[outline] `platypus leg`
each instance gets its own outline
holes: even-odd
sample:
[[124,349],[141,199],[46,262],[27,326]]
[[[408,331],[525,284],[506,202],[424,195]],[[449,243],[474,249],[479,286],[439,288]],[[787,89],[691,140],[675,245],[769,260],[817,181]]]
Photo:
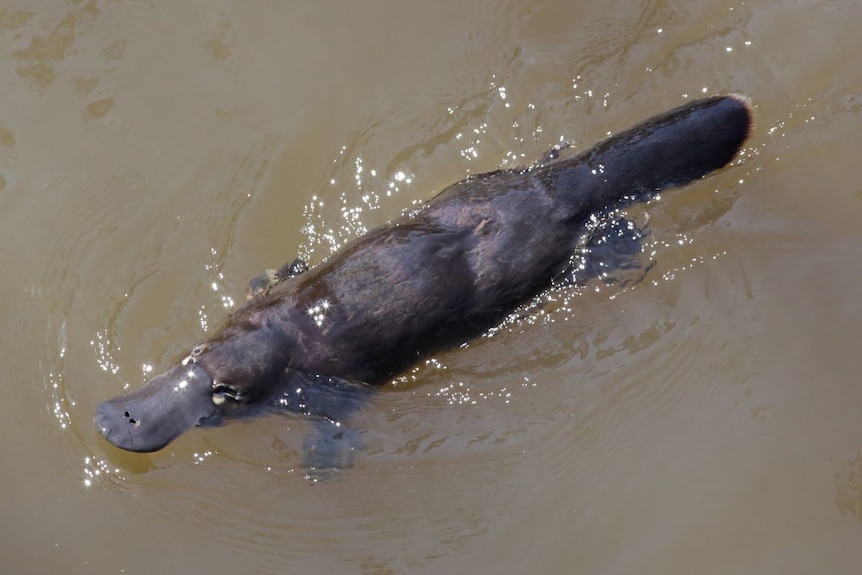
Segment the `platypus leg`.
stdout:
[[253,278],[249,283],[246,295],[248,301],[260,295],[264,296],[276,285],[285,279],[296,276],[308,270],[309,266],[304,260],[298,257],[291,262],[286,264],[277,270],[273,269],[267,269],[261,274]]
[[288,369],[285,374],[284,391],[275,401],[275,406],[279,409],[313,418],[313,432],[303,440],[303,467],[319,471],[353,466],[354,452],[363,447],[360,432],[346,425],[351,416],[370,401],[376,390],[368,385],[349,381],[338,377],[311,375]]
[[642,242],[650,233],[646,225],[639,225],[633,221],[619,215],[611,214],[600,218],[590,230],[584,234],[582,241],[571,257],[569,264],[554,281],[555,286],[583,285],[592,279],[598,279],[609,285],[619,285],[624,287],[642,280],[655,263],[644,254]]
[[540,166],[549,164],[560,158],[561,153],[567,150],[571,149],[572,145],[567,140],[555,145],[544,153],[537,163]]
[[325,474],[329,471],[352,467],[356,452],[364,447],[360,432],[339,422],[333,422],[326,419],[318,419],[314,424],[314,430],[312,434],[305,437],[303,441],[302,466],[309,470],[309,475],[316,478],[321,473]]

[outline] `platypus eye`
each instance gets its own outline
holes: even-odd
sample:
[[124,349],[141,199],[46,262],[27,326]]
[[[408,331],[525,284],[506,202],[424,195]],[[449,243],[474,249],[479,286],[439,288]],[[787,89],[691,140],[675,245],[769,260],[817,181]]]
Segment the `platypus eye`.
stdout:
[[242,389],[226,383],[214,382],[213,385],[212,400],[215,405],[223,405],[227,399],[229,399],[234,402],[244,402],[246,398],[246,394]]

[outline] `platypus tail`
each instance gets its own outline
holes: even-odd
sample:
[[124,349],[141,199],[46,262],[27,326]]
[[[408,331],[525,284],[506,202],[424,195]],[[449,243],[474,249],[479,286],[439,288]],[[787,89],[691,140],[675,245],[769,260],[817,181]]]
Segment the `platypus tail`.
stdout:
[[602,142],[577,157],[540,167],[542,180],[571,217],[594,212],[626,200],[641,200],[665,189],[684,185],[726,165],[732,160],[749,135],[752,123],[752,111],[749,99],[738,95],[724,95],[694,101],[652,118]]

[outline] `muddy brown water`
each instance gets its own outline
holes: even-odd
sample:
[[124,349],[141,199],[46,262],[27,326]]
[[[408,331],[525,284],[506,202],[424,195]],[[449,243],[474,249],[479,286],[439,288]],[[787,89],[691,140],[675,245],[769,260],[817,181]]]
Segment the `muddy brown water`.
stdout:
[[[0,376],[0,558],[4,573],[762,573],[856,573],[862,561],[862,225],[862,94],[860,4],[848,2],[548,1],[240,3],[242,2],[10,1],[0,7]],[[304,421],[277,417],[189,433],[162,452],[146,456],[120,452],[98,437],[91,419],[96,404],[165,368],[241,303],[248,278],[300,254],[316,263],[345,242],[468,174],[528,163],[561,139],[582,147],[691,97],[722,91],[744,92],[756,103],[757,125],[738,165],[631,213],[650,220],[646,252],[656,263],[641,282],[625,288],[595,283],[550,294],[539,310],[459,350],[438,355],[389,387],[356,421],[367,442],[354,467],[315,483],[299,465]]]

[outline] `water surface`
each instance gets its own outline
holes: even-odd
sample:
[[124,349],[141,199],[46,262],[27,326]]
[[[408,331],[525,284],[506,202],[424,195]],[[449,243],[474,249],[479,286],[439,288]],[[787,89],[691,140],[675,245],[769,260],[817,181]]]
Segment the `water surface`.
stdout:
[[[7,3],[0,11],[0,310],[1,466],[0,556],[10,573],[643,573],[852,573],[862,561],[862,355],[858,286],[862,281],[862,162],[862,74],[856,64],[862,6],[850,2],[548,1],[252,3],[216,2],[151,3],[38,1]],[[299,466],[304,421],[278,417],[189,433],[165,450],[148,456],[122,453],[97,436],[91,415],[98,402],[146,380],[211,331],[242,302],[248,278],[299,255],[318,263],[338,246],[469,174],[527,164],[562,140],[581,148],[687,99],[724,91],[744,92],[756,103],[757,125],[740,161],[726,171],[629,212],[651,227],[645,253],[654,264],[641,282],[625,287],[595,283],[551,293],[537,309],[481,339],[422,364],[387,389],[357,420],[368,445],[353,468],[316,483]]]

